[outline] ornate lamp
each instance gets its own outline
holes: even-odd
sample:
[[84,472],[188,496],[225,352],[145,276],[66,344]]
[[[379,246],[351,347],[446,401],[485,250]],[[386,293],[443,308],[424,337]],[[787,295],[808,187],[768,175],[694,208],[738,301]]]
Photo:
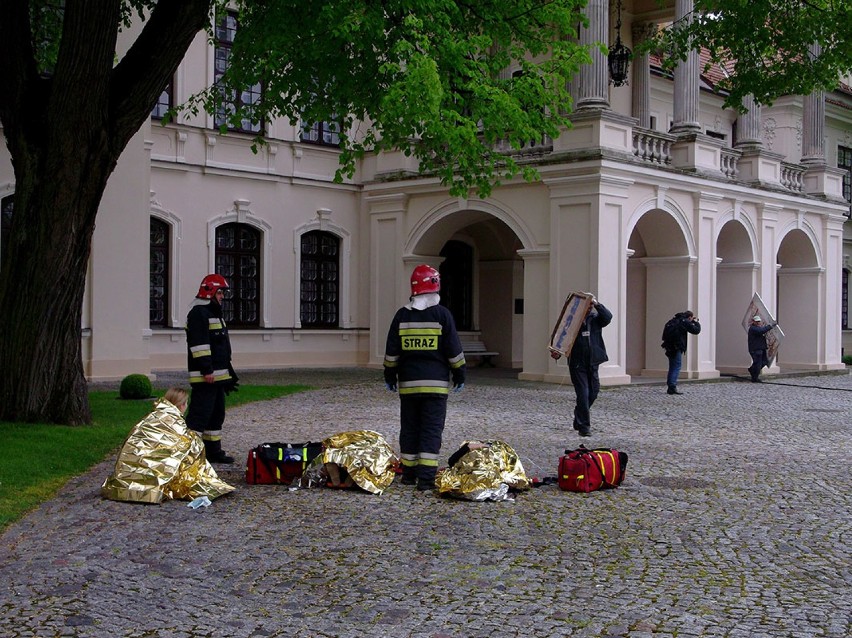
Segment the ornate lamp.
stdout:
[[621,27],[621,19],[622,1],[618,0],[617,5],[616,36],[616,41],[614,45],[609,48],[608,58],[608,62],[610,77],[610,82],[617,87],[627,84],[630,57],[632,57],[632,51],[622,43],[620,35]]

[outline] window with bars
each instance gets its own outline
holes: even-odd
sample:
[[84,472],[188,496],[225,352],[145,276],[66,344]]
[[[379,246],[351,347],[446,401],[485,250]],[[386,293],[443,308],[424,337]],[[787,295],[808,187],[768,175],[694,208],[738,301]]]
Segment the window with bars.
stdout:
[[340,241],[338,237],[325,231],[311,231],[301,236],[300,292],[300,320],[302,327],[339,327],[339,257]]
[[310,124],[303,124],[301,135],[301,142],[332,146],[340,146],[340,126],[339,122],[333,121],[328,122],[322,122]]
[[173,88],[174,82],[170,81],[161,93],[153,109],[151,114],[154,119],[162,119],[168,111],[174,104]]
[[237,223],[230,223],[218,227],[216,231],[216,252],[215,256],[216,272],[221,275],[228,281],[229,289],[225,290],[224,317],[227,324],[233,327],[259,327],[261,269],[260,258],[261,233],[249,225]]
[[169,280],[170,272],[169,253],[171,233],[170,227],[167,223],[152,217],[150,223],[150,274],[149,297],[149,321],[151,327],[167,327],[169,314],[168,302],[169,296]]
[[841,309],[842,307],[841,326],[842,330],[849,330],[848,313],[848,290],[849,270],[843,268],[842,273],[842,290]]
[[852,148],[840,146],[838,149],[838,168],[845,169],[846,173],[843,177],[843,195],[847,202],[852,203]]
[[[262,94],[262,84],[258,83],[238,91],[231,91],[224,96],[226,102],[217,112],[214,117],[216,127],[226,126],[230,130],[238,132],[255,133],[261,133],[263,128],[260,122],[254,122],[249,118],[243,118],[237,126],[233,125],[228,118],[234,113],[238,107],[255,104],[260,101]],[[217,22],[215,33],[214,70],[214,83],[219,84],[229,66],[234,41],[238,27],[237,16],[235,12],[226,12]]]

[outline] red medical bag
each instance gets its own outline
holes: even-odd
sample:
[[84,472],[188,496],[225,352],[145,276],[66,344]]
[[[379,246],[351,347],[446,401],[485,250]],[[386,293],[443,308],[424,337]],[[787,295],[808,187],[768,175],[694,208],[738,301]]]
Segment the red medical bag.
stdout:
[[589,450],[582,446],[572,451],[566,450],[565,455],[559,458],[558,479],[558,485],[563,490],[579,492],[589,492],[604,488],[614,488],[621,484],[625,475],[628,458],[627,454],[613,449],[605,448]]
[[288,485],[296,478],[301,477],[309,463],[322,452],[322,444],[318,442],[309,442],[292,444],[284,443],[265,443],[250,450],[248,456],[246,464],[246,482],[250,484],[279,484]]

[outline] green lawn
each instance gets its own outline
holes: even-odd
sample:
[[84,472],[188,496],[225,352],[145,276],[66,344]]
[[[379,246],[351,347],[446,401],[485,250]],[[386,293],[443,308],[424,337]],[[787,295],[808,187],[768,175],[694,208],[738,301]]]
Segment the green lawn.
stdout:
[[[71,478],[82,473],[117,450],[134,425],[151,411],[153,400],[120,400],[117,392],[90,392],[89,397],[93,420],[90,426],[73,427],[44,424],[27,424],[0,422],[0,532],[42,502],[51,498]],[[301,385],[273,386],[241,385],[238,392],[230,394],[227,399],[227,408],[250,402],[266,400],[311,389]],[[161,397],[165,390],[157,390],[156,395]]]

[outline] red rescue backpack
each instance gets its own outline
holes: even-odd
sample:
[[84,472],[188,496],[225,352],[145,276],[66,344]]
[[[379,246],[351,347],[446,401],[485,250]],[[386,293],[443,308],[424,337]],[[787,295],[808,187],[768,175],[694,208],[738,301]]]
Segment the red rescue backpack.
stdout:
[[265,443],[250,450],[248,454],[245,477],[248,484],[275,484],[288,485],[296,478],[301,477],[310,462],[323,451],[322,442],[307,442],[305,443]]
[[590,450],[583,446],[572,451],[566,450],[565,455],[559,458],[558,483],[560,488],[567,491],[584,492],[589,492],[604,488],[614,488],[620,485],[624,480],[628,458],[628,454],[609,448],[602,448]]

